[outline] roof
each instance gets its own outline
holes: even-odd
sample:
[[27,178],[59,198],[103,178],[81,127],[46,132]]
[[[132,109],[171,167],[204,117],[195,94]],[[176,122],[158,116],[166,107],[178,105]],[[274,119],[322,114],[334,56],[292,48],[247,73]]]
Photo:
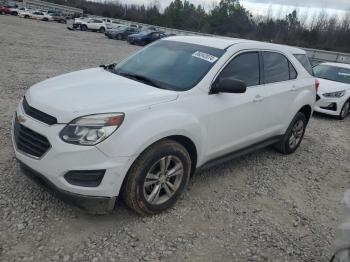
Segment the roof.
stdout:
[[331,66],[344,68],[349,69],[350,69],[350,64],[339,63],[325,62],[327,63],[322,63],[322,65],[327,65]]
[[286,51],[290,52],[294,54],[307,54],[304,50],[297,48],[285,45],[273,44],[271,43],[255,41],[243,39],[215,36],[175,36],[171,37],[168,37],[167,40],[179,41],[180,42],[195,44],[199,44],[207,46],[224,50],[228,48],[233,45],[245,43],[258,44],[260,49],[272,49],[282,51]]

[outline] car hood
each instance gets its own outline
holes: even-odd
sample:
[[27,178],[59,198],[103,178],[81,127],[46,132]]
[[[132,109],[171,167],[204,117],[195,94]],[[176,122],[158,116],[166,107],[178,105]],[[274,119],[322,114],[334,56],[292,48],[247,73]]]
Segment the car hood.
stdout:
[[334,81],[318,78],[318,79],[320,83],[319,90],[318,92],[321,94],[327,93],[336,92],[348,89],[350,89],[350,84],[346,84]]
[[168,102],[177,99],[178,92],[160,89],[108,72],[102,68],[94,68],[75,72],[55,77],[36,84],[29,89],[26,94],[26,98],[30,106],[57,118],[59,123],[67,123],[76,118],[85,115],[100,113],[115,112],[126,112],[143,109],[156,104]]

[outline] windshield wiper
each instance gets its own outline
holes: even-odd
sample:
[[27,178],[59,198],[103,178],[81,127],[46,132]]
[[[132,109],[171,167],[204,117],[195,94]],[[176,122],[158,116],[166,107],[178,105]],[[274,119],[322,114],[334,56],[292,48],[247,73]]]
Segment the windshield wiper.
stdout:
[[120,72],[116,71],[115,73],[121,76],[132,79],[138,81],[142,82],[149,85],[162,89],[167,89],[161,85],[157,82],[147,77],[141,75],[129,73]]
[[118,64],[116,63],[111,63],[113,64],[106,65],[102,65],[98,66],[108,71],[110,71],[114,69],[114,67]]

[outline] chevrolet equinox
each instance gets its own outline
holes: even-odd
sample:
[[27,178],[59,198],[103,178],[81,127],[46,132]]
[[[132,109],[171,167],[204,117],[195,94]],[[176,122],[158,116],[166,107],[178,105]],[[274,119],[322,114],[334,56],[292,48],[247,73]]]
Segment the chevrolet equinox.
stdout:
[[316,96],[317,83],[301,61],[308,61],[305,51],[287,46],[237,39],[191,36],[176,36],[159,40],[118,63],[66,74],[46,80],[31,87],[20,102],[13,119],[12,137],[16,156],[25,172],[59,195],[70,199],[81,207],[99,212],[113,209],[116,197],[120,196],[130,208],[143,215],[159,213],[173,205],[184,191],[191,175],[197,170],[225,161],[260,148],[272,145],[283,154],[291,154],[298,148],[304,136],[305,129],[312,114]]

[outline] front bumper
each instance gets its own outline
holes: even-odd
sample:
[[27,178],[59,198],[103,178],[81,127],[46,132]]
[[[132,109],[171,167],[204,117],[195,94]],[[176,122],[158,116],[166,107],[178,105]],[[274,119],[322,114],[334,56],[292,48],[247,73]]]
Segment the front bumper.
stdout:
[[[14,134],[13,130],[14,124],[12,126],[12,137],[15,154],[20,163],[21,163],[45,180],[47,184],[53,185],[58,191],[80,196],[96,198],[105,198],[112,199],[119,195],[119,192],[126,174],[134,160],[134,157],[112,157],[106,154],[96,147],[92,146],[79,146],[66,143],[59,138],[59,133],[65,125],[61,124],[47,125],[24,114],[21,102],[15,114],[21,116],[22,121],[22,125],[46,137],[51,144],[51,148],[40,158],[35,158],[18,149],[14,140]],[[106,170],[101,182],[98,186],[90,187],[74,185],[68,182],[64,176],[70,171],[78,171],[81,170]]]
[[316,102],[315,106],[314,111],[321,113],[330,115],[337,116],[339,115],[342,108],[346,100],[346,98],[345,97],[337,98],[327,98],[319,94],[320,99]]
[[62,190],[55,185],[43,175],[37,172],[26,165],[20,161],[19,162],[22,173],[28,177],[36,183],[42,187],[48,190],[50,194],[70,204],[71,203],[84,210],[94,214],[104,214],[112,211],[115,205],[116,197],[94,197],[77,194]]

